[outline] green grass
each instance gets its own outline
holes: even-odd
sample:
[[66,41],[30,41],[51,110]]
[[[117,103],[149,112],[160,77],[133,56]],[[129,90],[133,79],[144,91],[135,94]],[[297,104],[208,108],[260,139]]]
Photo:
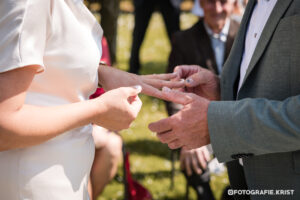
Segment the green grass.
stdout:
[[[150,191],[155,199],[162,199],[177,200],[184,199],[185,195],[185,187],[186,183],[184,177],[179,170],[179,161],[175,163],[176,168],[174,189],[170,191],[170,172],[171,170],[170,151],[167,146],[159,142],[155,135],[147,129],[148,124],[163,118],[167,117],[164,103],[160,100],[148,96],[140,95],[143,102],[143,107],[137,118],[130,129],[121,132],[126,148],[130,153],[131,171],[134,179],[138,180],[142,184]],[[161,16],[158,14],[153,14],[141,51],[142,74],[162,73],[166,70],[168,56],[170,52],[170,46]],[[130,47],[132,39],[133,21],[133,14],[122,14],[119,19],[117,59],[118,64],[117,67],[123,70],[127,70],[130,54]],[[113,180],[105,189],[105,190],[98,200],[104,200],[123,199],[124,191],[123,185],[120,179],[122,179],[122,169],[120,165],[118,174],[119,178]],[[211,186],[217,199],[219,198],[223,189],[228,183],[226,174],[219,176],[212,176]],[[190,14],[183,14],[181,17],[181,24],[183,29],[187,28],[196,22],[197,18]],[[196,199],[195,193],[190,188],[190,199]]]

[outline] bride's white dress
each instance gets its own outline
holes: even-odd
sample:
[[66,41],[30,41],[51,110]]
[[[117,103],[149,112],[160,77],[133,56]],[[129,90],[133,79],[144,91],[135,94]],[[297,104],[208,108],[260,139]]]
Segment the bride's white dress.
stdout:
[[[42,106],[54,106],[72,103],[86,100],[95,90],[97,86],[97,69],[101,54],[101,44],[102,30],[100,26],[81,0],[0,0],[0,73],[30,65],[40,65],[40,73],[37,73],[26,97],[26,104]],[[87,183],[94,155],[94,145],[92,135],[92,127],[88,125],[65,133],[44,143],[28,148],[0,152],[0,200],[88,200]]]

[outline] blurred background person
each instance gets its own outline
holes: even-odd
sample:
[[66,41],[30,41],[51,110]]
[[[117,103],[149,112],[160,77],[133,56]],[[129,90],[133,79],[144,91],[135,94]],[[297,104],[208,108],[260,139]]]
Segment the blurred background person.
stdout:
[[242,17],[247,3],[249,1],[247,0],[237,0],[235,3],[233,13],[231,17],[233,19],[239,22],[241,22]]
[[108,130],[102,127],[94,125],[93,128],[93,137],[95,145],[95,155],[91,171],[89,185],[89,193],[92,200],[96,200],[98,196],[102,193],[105,187],[114,177],[116,175],[119,162],[122,156],[122,140],[120,136],[116,133]]
[[156,8],[158,8],[162,15],[166,26],[167,32],[169,39],[171,39],[172,34],[180,29],[180,5],[182,0],[134,0],[134,5],[135,9],[134,14],[135,25],[134,26],[132,42],[131,49],[131,55],[129,65],[129,72],[139,74],[140,66],[140,60],[139,58],[140,48],[144,39],[145,34],[151,17]]
[[200,5],[199,0],[194,0],[194,4],[191,12],[195,15],[199,17],[203,17],[204,13],[202,7]]
[[98,3],[101,5],[101,9],[99,10],[99,14],[101,17],[100,23],[102,28],[103,28],[104,33],[104,37],[105,37],[108,43],[111,62],[113,66],[116,62],[116,57],[117,37],[117,23],[120,10],[120,0],[88,0],[89,3]]
[[[236,0],[197,0],[193,9],[193,12],[200,17],[197,23],[189,29],[182,31],[175,32],[172,38],[172,49],[169,58],[169,64],[166,72],[173,72],[174,68],[179,65],[198,65],[211,70],[216,74],[220,74],[224,63],[228,56],[238,29],[240,25],[236,21],[231,19],[232,14],[236,4]],[[210,200],[214,199],[209,183],[210,177],[208,166],[212,153],[209,146],[205,146],[197,149],[189,150],[181,149],[180,156],[180,161],[181,167],[186,177],[188,182],[196,191],[198,200]],[[182,106],[174,103],[166,102],[166,106],[168,113],[170,116],[177,112]],[[228,171],[235,171],[237,168],[230,169]]]

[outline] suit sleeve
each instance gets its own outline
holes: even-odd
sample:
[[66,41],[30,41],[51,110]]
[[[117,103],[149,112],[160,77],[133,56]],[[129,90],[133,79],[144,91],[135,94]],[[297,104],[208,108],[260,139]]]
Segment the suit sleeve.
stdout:
[[[182,52],[183,49],[177,41],[178,41],[181,39],[177,36],[179,35],[175,33],[172,39],[171,44],[172,47],[171,52],[169,57],[169,61],[166,73],[172,73],[175,67],[182,64],[186,64],[184,62],[184,56]],[[174,114],[180,110],[181,106],[172,102],[165,102],[166,104],[167,111],[169,116]]]
[[274,153],[296,151],[300,149],[300,95],[289,98],[283,101],[275,101],[264,99],[250,99],[250,98],[237,101],[229,101],[211,102],[208,111],[208,120],[209,132],[212,146],[216,156],[220,162],[227,162],[236,158],[236,155],[258,155]]

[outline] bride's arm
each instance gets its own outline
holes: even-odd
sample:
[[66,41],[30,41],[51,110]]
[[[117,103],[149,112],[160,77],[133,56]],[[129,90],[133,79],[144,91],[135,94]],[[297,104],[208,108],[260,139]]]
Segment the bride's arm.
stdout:
[[159,98],[164,98],[160,90],[164,86],[171,88],[177,88],[184,87],[184,81],[168,81],[170,80],[178,78],[178,74],[175,73],[171,74],[166,74],[144,75],[138,75],[130,73],[111,67],[107,67],[100,65],[98,69],[99,84],[106,90],[114,89],[120,87],[138,85],[142,85],[142,93]]
[[136,116],[142,103],[138,101],[131,103],[126,100],[131,96],[137,96],[138,90],[131,88],[123,88],[109,92],[102,96],[93,100],[86,101],[59,106],[47,107],[42,107],[24,104],[27,89],[29,88],[38,67],[39,66],[29,66],[22,68],[0,73],[0,151],[31,146],[41,143],[69,130],[91,123],[97,124],[107,128],[123,129],[128,128],[131,122]]

